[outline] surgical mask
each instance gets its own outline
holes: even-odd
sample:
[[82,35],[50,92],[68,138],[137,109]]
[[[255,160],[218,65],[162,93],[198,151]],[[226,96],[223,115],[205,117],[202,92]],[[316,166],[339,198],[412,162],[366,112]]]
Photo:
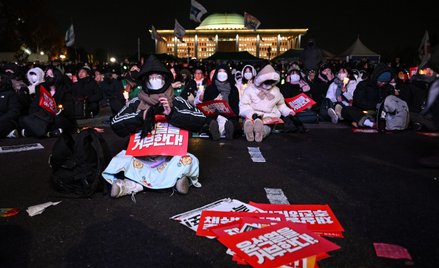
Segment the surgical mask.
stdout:
[[248,80],[252,79],[253,75],[251,72],[247,72],[245,73],[244,74],[244,78]]
[[296,74],[292,74],[290,77],[291,82],[298,82],[300,79],[300,75]]
[[217,77],[218,81],[223,82],[227,80],[228,78],[228,76],[226,72],[219,72],[217,75]]
[[29,77],[30,82],[32,83],[36,83],[38,80],[38,76],[35,74],[31,74]]
[[274,86],[271,84],[264,84],[264,83],[261,85],[263,89],[268,90],[269,90]]
[[342,73],[338,74],[338,76],[339,80],[343,81],[347,76],[347,74],[345,73]]
[[150,79],[148,83],[149,83],[149,87],[148,88],[152,90],[157,90],[163,87],[164,83],[164,80],[160,79]]

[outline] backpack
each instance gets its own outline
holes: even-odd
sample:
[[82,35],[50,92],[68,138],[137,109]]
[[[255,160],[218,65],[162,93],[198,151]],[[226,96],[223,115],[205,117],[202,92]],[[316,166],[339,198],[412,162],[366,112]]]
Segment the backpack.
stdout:
[[71,134],[64,133],[58,138],[53,147],[52,152],[49,158],[49,164],[52,168],[51,181],[56,191],[63,194],[64,197],[83,198],[87,198],[92,196],[95,192],[100,191],[106,192],[105,182],[101,174],[111,160],[111,157],[108,146],[102,136],[93,129],[89,128],[82,131],[73,137]]
[[402,130],[407,129],[410,121],[409,112],[407,103],[401,99],[392,95],[388,95],[385,99],[380,105],[378,111],[377,117],[378,126],[378,130],[382,132],[386,130],[392,131],[393,130]]

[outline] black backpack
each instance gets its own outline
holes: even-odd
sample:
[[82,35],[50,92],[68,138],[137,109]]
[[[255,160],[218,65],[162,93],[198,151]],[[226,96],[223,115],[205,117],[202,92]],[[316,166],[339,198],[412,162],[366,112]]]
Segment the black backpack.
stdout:
[[92,196],[95,192],[100,191],[106,192],[105,182],[101,174],[108,164],[111,159],[108,146],[102,136],[93,129],[89,128],[82,131],[78,134],[74,136],[64,133],[60,136],[53,146],[52,153],[49,158],[49,164],[52,169],[51,180],[55,190],[67,197],[78,198],[87,198]]

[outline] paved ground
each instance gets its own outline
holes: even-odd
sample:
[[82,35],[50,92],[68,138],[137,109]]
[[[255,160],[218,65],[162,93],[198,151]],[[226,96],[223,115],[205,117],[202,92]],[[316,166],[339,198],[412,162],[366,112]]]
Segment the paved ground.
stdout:
[[[149,191],[138,194],[136,204],[128,197],[115,200],[98,193],[91,199],[65,199],[56,197],[48,182],[50,171],[47,161],[54,139],[39,140],[28,138],[0,141],[0,146],[40,142],[46,149],[10,154],[0,154],[0,207],[17,207],[23,209],[22,213],[10,218],[0,218],[0,267],[238,267],[225,252],[225,248],[218,241],[197,237],[191,230],[169,219],[173,215],[199,207],[222,198],[229,197],[243,201],[268,202],[264,187],[281,188],[292,204],[329,204],[345,229],[345,239],[330,239],[342,248],[331,253],[332,257],[318,263],[323,267],[438,267],[439,259],[438,232],[439,220],[439,170],[421,168],[415,161],[420,157],[431,153],[437,148],[435,139],[417,135],[410,131],[392,134],[358,134],[345,127],[335,127],[329,124],[312,125],[310,134],[272,135],[261,144],[249,143],[243,139],[216,142],[199,138],[191,139],[189,149],[201,162],[201,189],[191,189],[187,196],[171,195],[171,191]],[[372,242],[393,243],[407,248],[413,258],[413,264],[376,257]],[[30,218],[24,210],[31,205],[61,200],[61,204],[49,208],[41,215]],[[124,147],[124,140],[116,137],[107,126],[104,135],[114,155]],[[247,152],[247,146],[259,146],[267,163],[253,163]],[[80,123],[102,125],[103,117]]]

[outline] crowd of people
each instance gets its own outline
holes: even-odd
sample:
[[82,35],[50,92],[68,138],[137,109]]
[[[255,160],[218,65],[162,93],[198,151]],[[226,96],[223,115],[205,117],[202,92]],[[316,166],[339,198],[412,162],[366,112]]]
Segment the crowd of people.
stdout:
[[[65,133],[74,133],[78,130],[77,120],[97,116],[103,106],[110,106],[112,114],[110,124],[115,134],[124,137],[142,130],[142,136],[149,134],[154,128],[156,116],[162,115],[174,126],[194,132],[207,132],[212,140],[244,138],[249,142],[262,142],[277,125],[266,119],[282,119],[283,132],[307,133],[308,129],[302,124],[311,118],[336,124],[343,122],[356,128],[367,128],[383,130],[403,130],[411,127],[419,131],[437,131],[434,115],[435,107],[429,94],[431,86],[438,79],[437,68],[431,60],[421,65],[416,74],[410,75],[403,67],[380,63],[374,66],[364,61],[356,63],[336,62],[329,63],[289,62],[246,64],[239,62],[163,62],[151,55],[144,63],[131,64],[122,68],[115,66],[108,68],[90,64],[63,66],[45,65],[20,66],[9,63],[1,65],[0,82],[0,138],[33,137],[55,137]],[[104,173],[104,177],[112,184],[111,196],[117,197],[141,191],[144,187],[156,189],[175,187],[179,193],[186,194],[190,185],[198,186],[198,159],[190,153],[183,157],[167,157],[159,156],[143,158],[128,156],[121,152],[115,156]],[[197,108],[198,104],[212,100],[222,100],[228,103],[235,116],[218,115],[206,116]],[[296,113],[284,100],[303,93],[313,99],[317,103],[303,112]],[[124,170],[124,176],[117,175],[120,170]]]

